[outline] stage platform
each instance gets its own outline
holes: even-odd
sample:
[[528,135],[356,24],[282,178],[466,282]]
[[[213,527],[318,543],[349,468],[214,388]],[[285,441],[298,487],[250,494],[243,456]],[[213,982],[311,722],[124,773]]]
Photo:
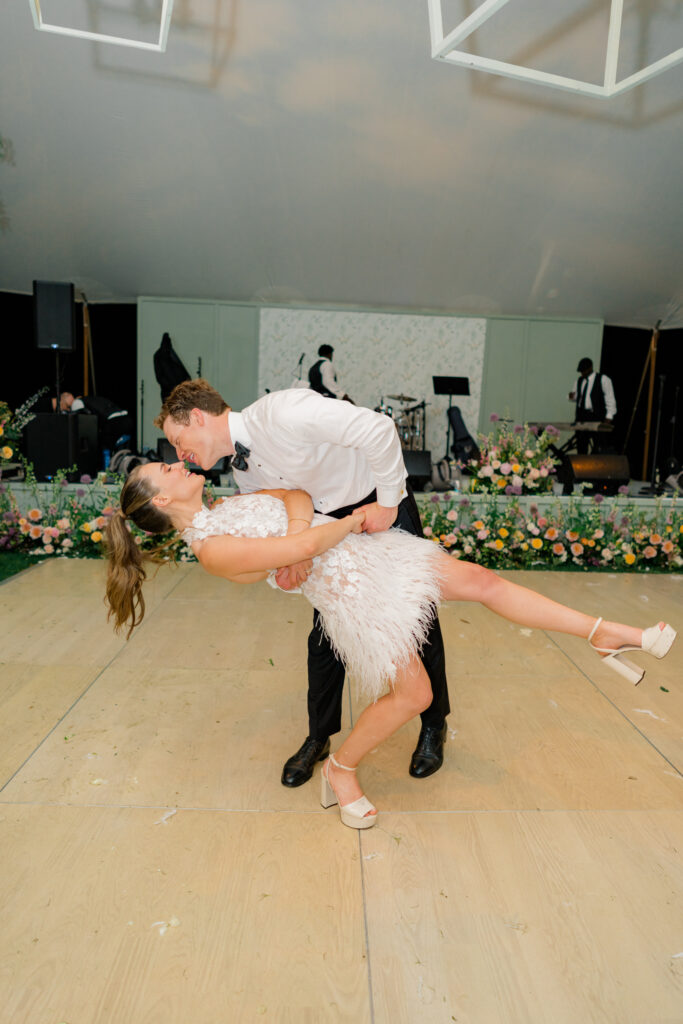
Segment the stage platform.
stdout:
[[[320,808],[318,768],[312,781],[293,791],[280,785],[281,768],[306,735],[306,638],[312,613],[304,599],[260,585],[244,587],[205,575],[195,563],[163,568],[147,586],[147,617],[129,643],[115,637],[105,620],[102,561],[49,559],[2,584],[3,624],[0,688],[0,901],[4,909],[0,951],[0,1023],[44,1022],[215,1024],[256,1021],[367,1024],[556,1024],[679,1021],[683,1004],[683,640],[662,663],[643,658],[648,673],[636,689],[608,669],[582,640],[521,629],[472,604],[449,605],[442,612],[452,707],[443,769],[427,780],[411,779],[406,771],[419,728],[413,721],[367,758],[359,777],[380,813],[378,826],[360,834],[341,825],[336,808]],[[535,572],[508,575],[588,612],[644,625],[666,618],[681,627],[683,577]],[[344,697],[344,732],[362,709],[351,684]]]

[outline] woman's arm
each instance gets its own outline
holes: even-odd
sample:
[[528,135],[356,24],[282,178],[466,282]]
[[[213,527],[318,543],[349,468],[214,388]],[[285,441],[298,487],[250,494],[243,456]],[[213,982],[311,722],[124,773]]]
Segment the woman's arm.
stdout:
[[242,582],[255,582],[256,578],[238,580],[246,574],[259,574],[257,578],[264,578],[263,573],[315,557],[338,543],[351,532],[361,532],[364,517],[362,513],[354,513],[349,516],[284,537],[262,538],[249,538],[226,535],[206,538],[198,551],[198,559],[203,568],[211,574]]
[[310,526],[313,515],[313,503],[309,494],[303,490],[273,489],[265,489],[255,493],[266,494],[277,498],[283,502],[288,516],[288,534],[301,532]]

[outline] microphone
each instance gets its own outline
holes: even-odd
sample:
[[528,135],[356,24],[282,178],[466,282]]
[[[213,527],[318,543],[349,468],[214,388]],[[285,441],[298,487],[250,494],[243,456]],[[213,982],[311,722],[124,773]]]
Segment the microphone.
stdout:
[[305,352],[302,352],[302,353],[299,360],[297,365],[301,365],[303,360],[305,356]]

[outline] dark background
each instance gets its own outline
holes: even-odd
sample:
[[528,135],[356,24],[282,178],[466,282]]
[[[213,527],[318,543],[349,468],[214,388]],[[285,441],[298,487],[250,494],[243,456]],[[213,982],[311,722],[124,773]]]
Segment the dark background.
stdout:
[[[137,306],[131,304],[94,304],[89,306],[96,389],[90,384],[90,393],[108,398],[129,412],[134,420],[133,438],[137,438]],[[0,397],[15,409],[41,386],[47,384],[55,393],[55,358],[51,351],[37,349],[34,338],[33,297],[0,291],[0,323],[2,327],[4,368]],[[653,331],[605,325],[600,370],[610,376],[614,385],[618,409],[612,443],[613,450],[622,453]],[[683,329],[661,331],[658,342],[650,453],[654,450],[661,375],[665,377],[660,423],[659,466],[665,472],[667,459],[672,455],[683,463],[683,414],[680,387],[683,380]],[[83,306],[76,302],[76,350],[72,353],[60,353],[61,389],[71,391],[76,396],[83,394]],[[641,479],[649,376],[645,380],[626,448],[633,480]]]
[[[133,439],[137,438],[137,305],[132,304],[91,304],[89,309],[96,390],[90,377],[89,392],[109,399],[128,411],[134,419]],[[56,394],[56,361],[53,351],[37,348],[34,337],[33,296],[0,291],[0,325],[3,341],[3,371],[0,397],[14,410],[41,387],[48,384],[51,396]],[[83,305],[76,302],[76,347],[74,352],[59,352],[61,391],[70,391],[77,397],[84,394],[83,363]]]
[[[665,476],[667,459],[673,454],[680,464],[683,460],[683,396],[680,391],[683,380],[683,329],[661,331],[657,344],[656,371],[650,439],[650,456],[648,465],[652,466],[660,391],[660,376],[664,376],[664,387],[661,405],[658,465]],[[615,420],[614,447],[617,452],[622,452],[649,349],[652,331],[605,325],[600,369],[613,380],[617,404],[617,416]],[[642,480],[642,469],[649,381],[649,366],[626,448],[632,479]],[[651,480],[651,468],[646,477]]]

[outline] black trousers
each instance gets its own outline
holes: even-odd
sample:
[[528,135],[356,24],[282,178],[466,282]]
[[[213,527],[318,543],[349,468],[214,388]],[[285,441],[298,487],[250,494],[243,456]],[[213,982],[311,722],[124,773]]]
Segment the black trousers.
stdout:
[[[337,658],[321,628],[319,613],[315,610],[312,630],[308,639],[308,698],[309,736],[321,740],[340,731],[342,696],[345,674],[344,666]],[[430,680],[433,694],[432,704],[421,715],[423,725],[441,728],[450,709],[445,669],[445,655],[442,635],[438,619],[435,615],[421,655],[422,660]],[[423,537],[421,522],[415,498],[409,488],[407,497],[399,504],[395,526],[417,536]],[[355,508],[376,501],[376,492],[351,505],[327,514],[341,519]]]

